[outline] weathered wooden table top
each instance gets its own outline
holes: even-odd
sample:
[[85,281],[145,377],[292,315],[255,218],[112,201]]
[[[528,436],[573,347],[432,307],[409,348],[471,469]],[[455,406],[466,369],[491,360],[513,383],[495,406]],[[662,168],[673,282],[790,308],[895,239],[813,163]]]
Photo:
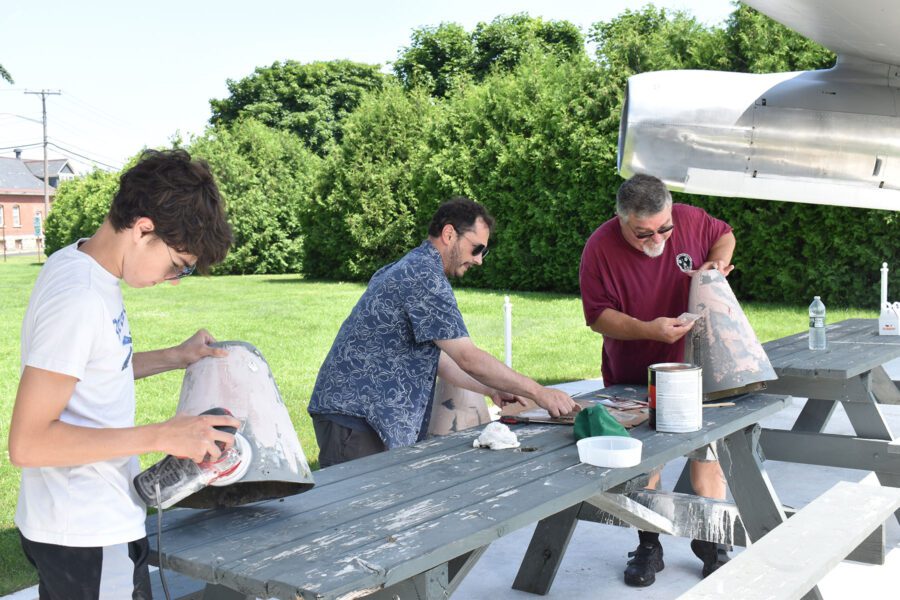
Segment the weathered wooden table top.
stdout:
[[780,376],[813,377],[825,379],[847,379],[866,372],[900,356],[900,336],[879,336],[877,319],[847,319],[827,326],[827,349],[813,351],[808,349],[808,331],[768,342],[763,345],[775,371]]
[[[551,515],[702,446],[751,425],[783,408],[788,398],[765,394],[741,396],[734,407],[705,410],[703,430],[686,434],[656,433],[643,425],[632,430],[633,437],[644,440],[642,463],[634,468],[607,469],[580,464],[570,425],[526,425],[513,427],[522,443],[521,449],[493,451],[471,447],[481,427],[317,471],[315,488],[301,495],[234,508],[215,510],[177,509],[165,512],[161,553],[168,568],[248,594],[279,598],[339,598],[346,594],[393,585],[482,546],[510,532]],[[147,520],[151,548],[157,547],[155,515]]]

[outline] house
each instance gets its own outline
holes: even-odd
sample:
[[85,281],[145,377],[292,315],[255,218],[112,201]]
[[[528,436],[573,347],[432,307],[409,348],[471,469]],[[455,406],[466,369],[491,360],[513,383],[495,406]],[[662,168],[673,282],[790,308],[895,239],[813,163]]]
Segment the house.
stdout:
[[[40,220],[42,227],[44,214],[44,192],[43,185],[44,169],[43,160],[22,159],[20,151],[16,150],[16,157],[0,157],[0,250],[7,252],[34,252],[37,248],[35,229],[36,220]],[[59,182],[74,178],[75,174],[67,159],[54,159],[48,161],[49,185],[49,200],[51,207]]]

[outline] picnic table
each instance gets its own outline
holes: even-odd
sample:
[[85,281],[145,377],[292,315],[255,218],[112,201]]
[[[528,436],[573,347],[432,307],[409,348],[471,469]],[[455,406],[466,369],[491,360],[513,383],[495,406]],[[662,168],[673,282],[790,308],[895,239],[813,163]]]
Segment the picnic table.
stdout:
[[[208,582],[204,598],[350,599],[355,598],[447,598],[492,541],[517,529],[562,514],[571,514],[586,502],[621,487],[635,477],[711,442],[719,441],[720,457],[748,536],[755,540],[784,520],[784,514],[765,473],[756,448],[760,420],[781,410],[789,398],[768,394],[749,394],[737,400],[735,406],[705,411],[703,429],[690,434],[660,434],[643,425],[632,430],[632,436],[643,441],[642,463],[632,468],[606,469],[579,462],[571,426],[546,424],[514,426],[522,446],[515,450],[494,451],[472,448],[481,427],[319,470],[314,489],[300,495],[233,508],[214,510],[175,509],[165,512],[160,549],[154,515],[148,518],[153,564]],[[542,566],[533,573],[546,583],[549,561],[542,554]],[[557,544],[552,557],[560,560],[565,549]]]
[[[808,398],[791,430],[763,429],[760,440],[767,458],[790,462],[873,471],[883,486],[900,487],[900,445],[882,415],[879,404],[900,404],[900,391],[884,370],[883,365],[900,356],[900,336],[879,336],[877,319],[849,319],[827,326],[827,349],[814,351],[808,349],[808,333],[800,333],[766,343],[764,347],[779,379],[768,383],[768,392]],[[823,433],[838,404],[842,404],[856,436]],[[895,516],[900,520],[900,510]]]

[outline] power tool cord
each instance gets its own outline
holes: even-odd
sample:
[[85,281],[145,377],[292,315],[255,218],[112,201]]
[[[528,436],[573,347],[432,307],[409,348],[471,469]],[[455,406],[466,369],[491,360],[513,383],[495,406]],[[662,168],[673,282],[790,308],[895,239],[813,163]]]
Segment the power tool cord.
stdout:
[[164,573],[162,557],[162,515],[163,511],[160,500],[161,496],[159,481],[154,482],[157,504],[157,553],[159,565],[158,570],[159,575],[162,585],[166,600],[172,600]]

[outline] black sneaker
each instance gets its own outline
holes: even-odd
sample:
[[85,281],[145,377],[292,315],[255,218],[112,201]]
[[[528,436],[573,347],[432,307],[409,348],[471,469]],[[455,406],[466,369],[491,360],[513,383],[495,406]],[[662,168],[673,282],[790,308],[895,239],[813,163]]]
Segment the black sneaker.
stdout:
[[655,573],[664,569],[662,544],[657,543],[641,543],[634,552],[629,552],[628,556],[632,559],[628,561],[625,572],[624,581],[627,585],[635,587],[644,587],[652,585],[655,581]]
[[726,547],[724,545],[695,539],[691,541],[690,547],[695,555],[703,561],[702,576],[705,578],[730,560]]

